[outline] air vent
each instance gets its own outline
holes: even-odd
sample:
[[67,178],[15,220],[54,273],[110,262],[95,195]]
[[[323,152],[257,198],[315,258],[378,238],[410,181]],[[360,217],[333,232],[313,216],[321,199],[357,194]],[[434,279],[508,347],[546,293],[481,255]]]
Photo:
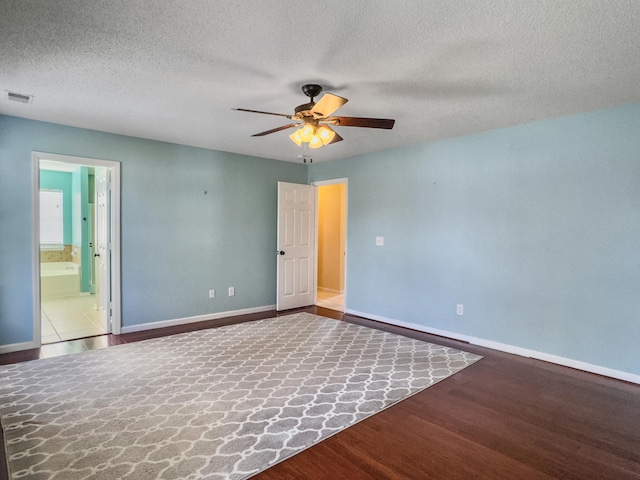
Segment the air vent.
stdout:
[[6,95],[8,100],[17,102],[19,103],[28,104],[32,103],[33,99],[33,95],[27,95],[9,91],[6,91]]

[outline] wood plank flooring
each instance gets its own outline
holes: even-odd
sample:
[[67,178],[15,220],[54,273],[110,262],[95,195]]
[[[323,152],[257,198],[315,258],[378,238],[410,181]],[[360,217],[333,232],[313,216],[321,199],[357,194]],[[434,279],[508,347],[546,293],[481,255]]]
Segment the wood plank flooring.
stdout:
[[[315,479],[588,479],[640,479],[640,386],[539,361],[507,354],[448,339],[347,315],[318,307],[310,307],[302,310],[480,354],[484,359],[445,380],[253,477],[260,480]],[[148,338],[276,316],[276,311],[116,336],[111,335],[49,345],[37,350],[0,355],[0,365],[142,340]],[[6,479],[5,460],[0,452],[0,479]]]

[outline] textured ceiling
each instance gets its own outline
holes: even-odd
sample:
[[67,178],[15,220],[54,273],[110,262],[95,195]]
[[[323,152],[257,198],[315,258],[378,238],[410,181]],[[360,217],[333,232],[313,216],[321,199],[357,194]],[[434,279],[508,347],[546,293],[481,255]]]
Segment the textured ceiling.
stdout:
[[34,95],[33,103],[26,105],[0,98],[0,113],[128,135],[288,161],[299,161],[298,155],[308,152],[290,142],[285,131],[251,139],[252,134],[289,123],[285,118],[232,111],[236,107],[292,114],[294,107],[308,100],[299,89],[303,83],[318,82],[327,90],[350,100],[336,114],[348,116],[396,118],[395,129],[388,131],[336,126],[344,141],[311,152],[315,161],[324,161],[482,131],[537,120],[640,101],[640,2],[636,0],[494,1],[359,0],[310,2],[291,1],[125,0],[101,1],[1,0],[0,5],[0,89]]

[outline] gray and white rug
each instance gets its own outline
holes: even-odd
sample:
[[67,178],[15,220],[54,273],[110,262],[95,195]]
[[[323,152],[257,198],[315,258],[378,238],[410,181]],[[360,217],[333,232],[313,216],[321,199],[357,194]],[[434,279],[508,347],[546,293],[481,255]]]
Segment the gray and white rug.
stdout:
[[66,480],[241,479],[251,476],[453,374],[482,358],[477,355],[306,313],[160,338],[94,351],[0,367],[0,418],[4,430],[10,479]]

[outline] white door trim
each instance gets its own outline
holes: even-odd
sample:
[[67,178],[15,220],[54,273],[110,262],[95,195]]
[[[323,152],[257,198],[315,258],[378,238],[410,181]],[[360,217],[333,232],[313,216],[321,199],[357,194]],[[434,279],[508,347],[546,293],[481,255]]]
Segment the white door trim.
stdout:
[[40,246],[39,242],[40,234],[39,216],[40,160],[49,160],[58,162],[88,166],[96,166],[109,168],[112,174],[111,183],[112,193],[110,203],[110,226],[112,239],[110,264],[112,297],[111,305],[112,319],[112,334],[121,334],[121,291],[120,244],[120,162],[114,161],[57,154],[34,151],[32,155],[32,236],[33,259],[33,329],[34,335],[32,346],[24,348],[39,348],[41,344],[41,309],[40,286]]
[[[315,243],[315,256],[314,260],[315,264],[315,282],[316,288],[314,292],[314,305],[317,305],[318,265],[318,217],[319,219],[318,210],[319,206],[318,197],[318,187],[337,184],[345,184],[345,224],[348,232],[348,178],[341,178],[312,182],[311,185],[315,186],[316,200],[315,225],[316,234]],[[348,236],[346,231],[345,233],[345,256],[344,260],[345,264],[344,275],[344,310],[346,313],[347,299],[347,279],[348,271],[347,267],[348,249]]]

